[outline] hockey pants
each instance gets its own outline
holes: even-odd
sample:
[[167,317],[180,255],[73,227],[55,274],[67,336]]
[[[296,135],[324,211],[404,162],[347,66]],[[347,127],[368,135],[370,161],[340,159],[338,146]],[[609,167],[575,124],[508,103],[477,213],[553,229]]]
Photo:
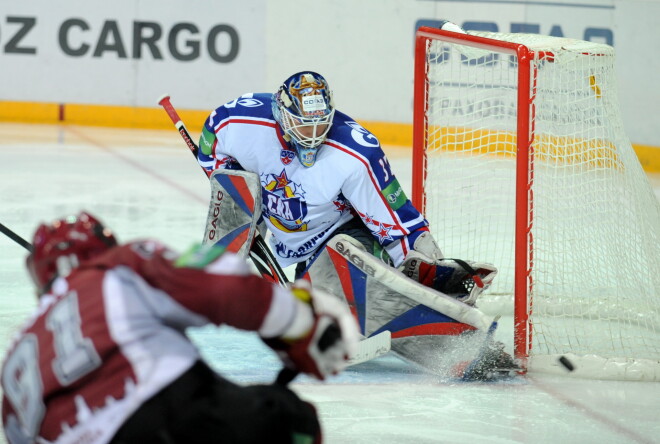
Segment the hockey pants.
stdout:
[[[274,385],[239,386],[219,376],[203,362],[198,361],[192,368],[141,406],[135,413],[120,429],[110,444],[152,443],[161,444],[233,443],[237,444],[266,443],[294,443],[294,435],[308,437],[295,442],[320,442],[320,427],[314,406],[300,399],[286,387]],[[313,441],[313,437],[317,437],[318,441]]]

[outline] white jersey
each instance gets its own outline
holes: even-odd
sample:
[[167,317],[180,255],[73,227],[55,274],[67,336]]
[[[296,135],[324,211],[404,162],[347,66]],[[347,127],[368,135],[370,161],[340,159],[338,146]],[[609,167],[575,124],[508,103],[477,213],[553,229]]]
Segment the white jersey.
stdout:
[[329,239],[335,230],[353,218],[359,217],[386,250],[397,267],[401,263],[419,234],[429,229],[427,221],[411,204],[392,172],[387,159],[376,137],[343,113],[336,111],[332,125],[325,141],[320,148],[314,166],[307,168],[300,163],[272,115],[271,94],[247,94],[216,109],[206,120],[200,142],[198,161],[209,173],[217,168],[240,169],[258,173],[262,187],[262,215],[269,229],[273,234],[272,247],[281,265],[286,266],[306,260]]

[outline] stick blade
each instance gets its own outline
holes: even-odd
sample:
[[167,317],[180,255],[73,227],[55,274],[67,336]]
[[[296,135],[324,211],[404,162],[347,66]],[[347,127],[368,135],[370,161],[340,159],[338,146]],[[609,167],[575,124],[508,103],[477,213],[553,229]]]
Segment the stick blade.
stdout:
[[358,343],[358,347],[355,353],[349,358],[348,365],[350,366],[369,361],[378,357],[390,351],[391,347],[391,331],[386,330],[376,335],[363,339]]

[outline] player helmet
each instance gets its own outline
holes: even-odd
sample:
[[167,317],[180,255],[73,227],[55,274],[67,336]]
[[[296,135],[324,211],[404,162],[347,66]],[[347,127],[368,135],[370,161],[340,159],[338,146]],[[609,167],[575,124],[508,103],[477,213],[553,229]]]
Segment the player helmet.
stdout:
[[323,142],[331,126],[334,113],[334,106],[331,91],[325,78],[317,73],[309,71],[303,71],[288,77],[273,96],[272,105],[274,117],[292,143],[300,161],[305,167],[311,167],[315,162],[318,149]]
[[46,290],[48,286],[57,276],[66,276],[84,261],[96,256],[118,244],[112,232],[103,226],[101,222],[89,213],[83,211],[78,216],[57,220],[49,224],[41,224],[34,233],[32,253],[27,257],[27,267],[33,280],[40,290]]

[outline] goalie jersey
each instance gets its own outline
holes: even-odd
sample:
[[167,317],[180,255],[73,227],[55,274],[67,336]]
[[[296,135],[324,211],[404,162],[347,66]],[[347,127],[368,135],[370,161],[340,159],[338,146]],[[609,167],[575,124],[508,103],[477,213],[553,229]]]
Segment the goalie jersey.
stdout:
[[199,145],[198,163],[209,173],[219,168],[245,170],[259,174],[262,190],[262,217],[273,235],[271,246],[283,267],[309,259],[330,237],[337,228],[354,218],[359,217],[375,238],[386,250],[396,267],[401,263],[419,235],[428,229],[428,223],[408,199],[393,173],[377,138],[347,115],[336,111],[328,134],[318,153],[315,164],[307,169],[299,162],[293,147],[286,141],[283,132],[273,117],[271,105],[271,93],[249,93],[221,106],[211,113],[205,122]]

